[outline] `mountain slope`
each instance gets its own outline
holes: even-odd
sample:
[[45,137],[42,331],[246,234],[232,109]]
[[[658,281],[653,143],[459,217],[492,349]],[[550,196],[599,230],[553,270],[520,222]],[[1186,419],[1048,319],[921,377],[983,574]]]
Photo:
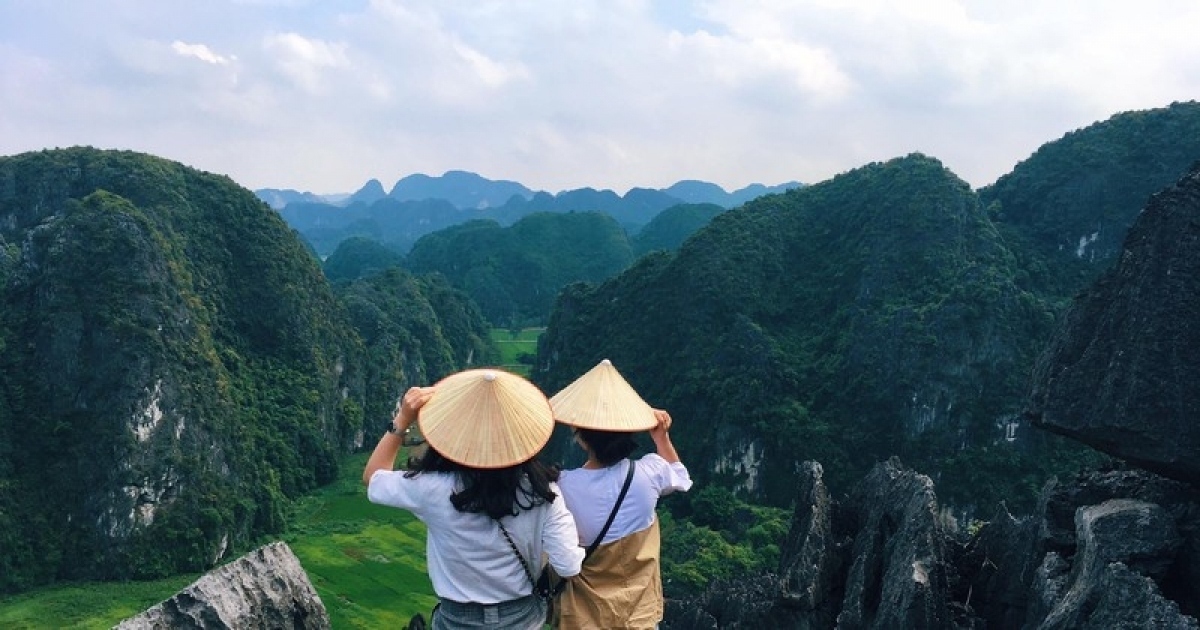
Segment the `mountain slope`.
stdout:
[[699,465],[698,477],[733,484],[775,503],[788,501],[792,467],[803,459],[820,458],[835,475],[850,480],[881,458],[898,453],[935,472],[963,447],[988,448],[1004,435],[1001,422],[1018,414],[1028,366],[1055,315],[1051,306],[1016,285],[1017,264],[968,185],[932,159],[917,155],[857,169],[827,182],[759,199],[719,216],[684,244],[676,256],[652,255],[621,276],[598,287],[573,286],[560,297],[539,353],[537,380],[551,394],[603,358],[610,358],[652,404],[669,408],[679,418],[681,451]]
[[494,221],[476,220],[426,235],[415,244],[405,262],[405,267],[419,274],[437,272],[471,296],[487,319],[497,326],[541,324],[549,312],[558,291],[571,282],[599,282],[624,270],[633,260],[632,248],[626,235],[610,216],[593,212],[574,213],[533,213],[504,228]]
[[1027,235],[1054,264],[1082,263],[1088,268],[1082,280],[1071,283],[1075,291],[1113,263],[1128,229],[1151,195],[1175,183],[1200,157],[1200,101],[1176,102],[1165,108],[1121,113],[1044,145],[992,185],[980,190],[981,198],[998,220]]
[[[275,211],[228,179],[140,153],[74,148],[0,158],[0,500],[0,593],[58,580],[146,578],[200,570],[282,529],[291,500],[335,477],[338,456],[375,436],[400,391],[488,357],[482,320],[468,301],[443,283],[386,276],[370,281],[377,294],[401,293],[412,310],[389,310],[379,319],[362,316],[372,306],[371,292],[351,287],[336,296],[315,259]],[[382,342],[369,332],[383,328],[404,330]]]

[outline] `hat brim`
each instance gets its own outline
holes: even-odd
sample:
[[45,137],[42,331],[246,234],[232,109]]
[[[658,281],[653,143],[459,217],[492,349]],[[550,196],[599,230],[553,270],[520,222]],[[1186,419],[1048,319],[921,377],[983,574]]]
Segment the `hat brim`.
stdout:
[[550,439],[554,424],[552,409],[544,394],[534,385],[522,377],[497,369],[475,369],[452,374],[435,384],[435,392],[418,413],[418,425],[429,446],[451,461],[473,468],[488,469],[504,468],[520,464],[535,457]]

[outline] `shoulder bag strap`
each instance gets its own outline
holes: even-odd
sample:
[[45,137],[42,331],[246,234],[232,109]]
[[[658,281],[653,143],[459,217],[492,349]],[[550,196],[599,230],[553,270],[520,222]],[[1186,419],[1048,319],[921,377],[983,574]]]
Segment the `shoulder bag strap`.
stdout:
[[[625,479],[621,490],[606,522],[599,534],[590,545],[586,548],[584,562],[590,557],[603,540],[610,528],[621,505],[630,487],[634,475],[635,467],[635,463],[631,460],[627,460],[629,465]],[[550,591],[551,597],[557,597],[565,588],[567,584],[567,580],[559,580]]]
[[494,519],[518,560],[531,585],[536,588],[536,582],[529,567],[524,558],[515,544],[507,530],[499,519]]
[[585,558],[591,555],[600,544],[609,530],[622,503],[629,489],[634,474],[635,464],[632,460],[627,460],[629,465],[627,474],[624,481],[622,488],[617,498],[613,508],[603,528],[597,537],[586,550],[585,554]]

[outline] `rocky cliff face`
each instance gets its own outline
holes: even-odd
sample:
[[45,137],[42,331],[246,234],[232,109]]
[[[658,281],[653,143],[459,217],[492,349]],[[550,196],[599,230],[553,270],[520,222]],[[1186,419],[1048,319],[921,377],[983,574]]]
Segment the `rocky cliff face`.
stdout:
[[281,529],[286,500],[334,477],[337,453],[353,443],[362,420],[348,415],[344,399],[358,346],[316,261],[275,213],[229,179],[144,154],[79,148],[0,157],[0,231],[5,243],[0,325],[0,592],[54,580],[149,577],[206,568],[259,535]]
[[1038,514],[1017,519],[1003,510],[973,535],[961,534],[939,508],[931,480],[893,460],[877,465],[844,502],[829,501],[818,464],[806,463],[799,485],[795,513],[777,573],[713,585],[698,599],[669,601],[663,627],[675,629],[795,628],[956,629],[1013,628],[1040,629],[1142,627],[1196,629],[1200,600],[1198,583],[1200,497],[1193,488],[1143,471],[1119,470],[1091,473],[1063,484],[1049,483]]
[[1070,437],[1164,475],[1200,484],[1200,426],[1194,421],[1200,414],[1200,392],[1195,383],[1200,370],[1200,328],[1194,316],[1200,308],[1200,169],[1195,168],[1176,185],[1155,195],[1129,232],[1117,266],[1075,300],[1064,327],[1055,336],[1035,369],[1035,383],[1029,415],[1036,425]]
[[1067,434],[1125,459],[1129,463],[1046,484],[1036,512],[1018,519],[1003,509],[971,536],[956,531],[952,521],[941,518],[932,481],[893,460],[877,465],[844,501],[831,501],[823,485],[820,465],[806,463],[800,480],[791,530],[776,574],[711,587],[701,598],[669,604],[666,628],[1006,628],[1051,629],[1141,627],[1192,629],[1200,627],[1200,476],[1200,435],[1195,426],[1199,347],[1192,325],[1200,300],[1200,166],[1172,188],[1154,197],[1131,230],[1117,268],[1080,298],[1038,366],[1030,414],[1038,425]]
[[257,549],[234,561],[208,573],[169,599],[117,625],[116,630],[147,630],[165,628],[221,629],[238,628],[323,630],[331,627],[326,609],[294,554],[285,543],[276,542]]

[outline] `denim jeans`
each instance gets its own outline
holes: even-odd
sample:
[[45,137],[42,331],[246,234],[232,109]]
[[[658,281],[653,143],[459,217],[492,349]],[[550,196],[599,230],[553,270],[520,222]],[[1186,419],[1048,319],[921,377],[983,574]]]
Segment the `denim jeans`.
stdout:
[[444,599],[440,599],[431,620],[431,630],[451,630],[484,628],[512,630],[541,630],[546,619],[546,604],[539,598],[532,595],[509,601],[493,604],[462,603]]

